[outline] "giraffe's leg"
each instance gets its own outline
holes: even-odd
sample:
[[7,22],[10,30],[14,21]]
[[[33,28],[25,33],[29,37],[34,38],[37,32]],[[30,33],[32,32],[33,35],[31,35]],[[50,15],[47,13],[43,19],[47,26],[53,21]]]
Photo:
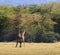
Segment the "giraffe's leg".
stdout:
[[22,43],[20,41],[20,47],[22,47]]
[[18,42],[17,40],[16,46],[17,48]]
[[20,42],[20,46],[21,48],[21,44]]
[[20,47],[22,47],[22,42],[20,42]]

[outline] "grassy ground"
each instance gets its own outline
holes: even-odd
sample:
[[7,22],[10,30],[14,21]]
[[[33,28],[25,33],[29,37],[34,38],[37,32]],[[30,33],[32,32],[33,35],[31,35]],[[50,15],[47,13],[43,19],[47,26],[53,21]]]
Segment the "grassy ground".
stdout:
[[13,42],[0,42],[0,55],[60,55],[60,42],[56,43],[26,43],[25,46],[23,44],[22,48],[19,48],[19,45],[16,49],[15,44],[17,43]]

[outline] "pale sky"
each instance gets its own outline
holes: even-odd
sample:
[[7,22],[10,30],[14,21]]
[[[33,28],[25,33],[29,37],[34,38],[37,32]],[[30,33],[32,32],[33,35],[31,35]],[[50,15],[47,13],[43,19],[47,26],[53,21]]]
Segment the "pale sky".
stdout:
[[0,4],[6,4],[16,6],[20,5],[33,4],[38,4],[51,2],[59,2],[59,0],[0,0]]

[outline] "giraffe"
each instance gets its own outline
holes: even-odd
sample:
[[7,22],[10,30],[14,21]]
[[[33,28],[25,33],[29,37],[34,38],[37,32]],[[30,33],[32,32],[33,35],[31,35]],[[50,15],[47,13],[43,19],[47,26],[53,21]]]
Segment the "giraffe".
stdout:
[[19,31],[17,39],[16,48],[19,42],[20,44],[20,48],[22,46],[22,42],[24,42],[24,47],[25,45],[25,35],[24,37],[25,33],[25,29],[24,31]]
[[25,47],[25,29],[22,33],[22,36],[24,45]]

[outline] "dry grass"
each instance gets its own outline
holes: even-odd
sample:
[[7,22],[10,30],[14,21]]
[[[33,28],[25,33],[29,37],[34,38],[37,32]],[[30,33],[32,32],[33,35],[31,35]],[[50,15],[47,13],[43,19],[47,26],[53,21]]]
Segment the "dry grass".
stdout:
[[60,55],[60,42],[56,43],[26,43],[25,46],[23,44],[22,48],[19,48],[19,45],[16,49],[15,44],[17,43],[13,42],[0,42],[0,55]]

